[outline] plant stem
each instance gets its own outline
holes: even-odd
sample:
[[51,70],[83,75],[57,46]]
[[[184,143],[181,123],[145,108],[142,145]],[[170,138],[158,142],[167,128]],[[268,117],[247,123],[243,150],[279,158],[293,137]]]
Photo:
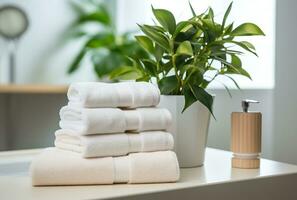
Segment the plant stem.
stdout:
[[156,75],[157,83],[160,81],[159,75]]
[[179,77],[177,68],[175,62],[175,56],[173,55],[171,55],[172,59],[172,64],[174,69],[175,75],[178,81],[178,88],[177,86],[178,90],[178,94],[180,94],[181,89],[182,85],[182,82],[180,77]]

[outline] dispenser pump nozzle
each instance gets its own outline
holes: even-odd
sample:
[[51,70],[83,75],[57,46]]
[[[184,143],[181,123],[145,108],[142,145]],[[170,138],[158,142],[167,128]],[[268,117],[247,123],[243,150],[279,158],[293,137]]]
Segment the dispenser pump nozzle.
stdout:
[[252,103],[261,103],[259,101],[246,99],[244,100],[242,100],[242,104],[243,112],[248,112],[249,104]]

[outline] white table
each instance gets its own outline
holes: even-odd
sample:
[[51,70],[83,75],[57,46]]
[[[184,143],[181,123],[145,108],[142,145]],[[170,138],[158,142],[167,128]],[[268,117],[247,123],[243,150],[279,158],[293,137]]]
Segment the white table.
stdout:
[[178,183],[162,184],[145,184],[131,185],[127,184],[82,186],[67,186],[31,187],[30,178],[28,172],[29,163],[40,150],[30,150],[7,152],[0,153],[0,200],[29,199],[36,199],[40,200],[45,199],[56,200],[61,199],[65,200],[86,199],[168,199],[172,200],[175,199],[241,199],[270,199],[297,199],[297,166],[264,159],[261,159],[261,168],[251,170],[231,168],[230,162],[231,152],[208,148],[207,151],[205,164],[203,167],[195,168],[181,169],[181,179]]

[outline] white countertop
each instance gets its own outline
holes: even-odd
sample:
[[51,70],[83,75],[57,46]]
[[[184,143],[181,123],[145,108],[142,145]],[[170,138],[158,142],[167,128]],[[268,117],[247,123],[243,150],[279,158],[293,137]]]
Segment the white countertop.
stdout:
[[52,199],[56,200],[61,199],[65,200],[69,199],[73,200],[78,199],[103,199],[120,197],[124,197],[142,194],[156,193],[160,192],[218,184],[257,179],[262,179],[273,176],[280,176],[290,174],[297,174],[297,166],[264,159],[261,159],[261,165],[260,169],[239,169],[231,168],[231,152],[208,148],[206,152],[206,158],[204,167],[195,168],[181,169],[181,180],[177,183],[155,184],[143,184],[133,185],[125,184],[105,185],[83,186],[60,186],[38,187],[32,187],[28,173],[28,169],[29,163],[40,150],[31,150],[8,152],[4,152],[0,153],[0,199],[7,199],[11,200],[16,199]]

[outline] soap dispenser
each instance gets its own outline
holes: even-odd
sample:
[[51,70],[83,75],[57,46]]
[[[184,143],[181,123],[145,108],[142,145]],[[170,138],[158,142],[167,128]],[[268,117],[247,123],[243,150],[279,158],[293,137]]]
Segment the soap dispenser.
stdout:
[[258,101],[246,99],[242,101],[242,106],[243,112],[233,112],[231,115],[231,151],[233,152],[232,163],[232,167],[237,168],[254,169],[260,167],[260,162],[259,155],[261,151],[261,134],[262,120],[262,116],[261,112],[249,112],[249,105],[252,103],[259,103]]

